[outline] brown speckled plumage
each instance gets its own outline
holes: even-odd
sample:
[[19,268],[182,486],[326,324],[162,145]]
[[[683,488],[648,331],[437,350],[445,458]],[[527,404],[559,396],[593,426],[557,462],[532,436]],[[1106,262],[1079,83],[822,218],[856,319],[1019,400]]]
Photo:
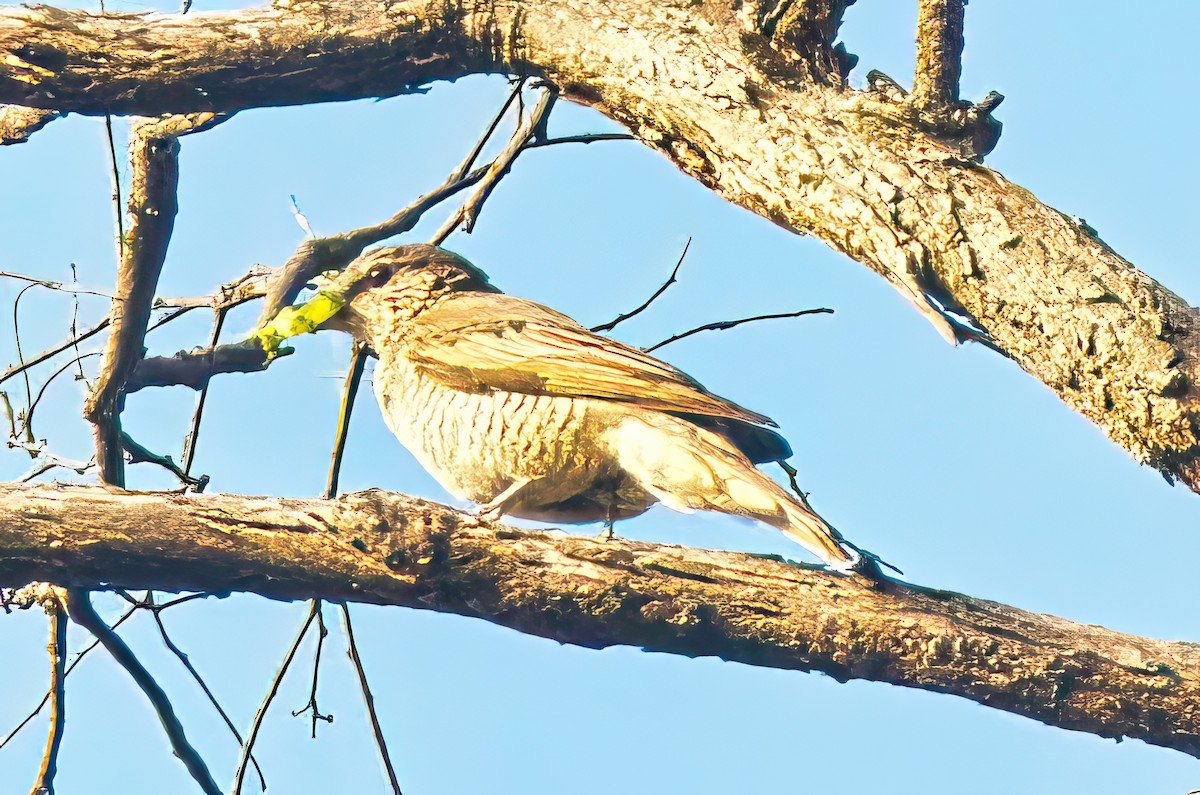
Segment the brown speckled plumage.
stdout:
[[754,518],[775,526],[832,565],[846,569],[859,559],[829,526],[753,465],[790,456],[790,449],[767,418],[708,392],[692,378],[639,350],[588,331],[565,315],[497,290],[477,268],[451,252],[424,244],[369,251],[350,267],[362,276],[337,322],[371,346],[379,357],[373,384],[383,415],[394,434],[449,492],[480,504],[486,517],[506,515],[557,522],[585,522],[617,519],[641,514],[658,500],[680,511],[713,510]]

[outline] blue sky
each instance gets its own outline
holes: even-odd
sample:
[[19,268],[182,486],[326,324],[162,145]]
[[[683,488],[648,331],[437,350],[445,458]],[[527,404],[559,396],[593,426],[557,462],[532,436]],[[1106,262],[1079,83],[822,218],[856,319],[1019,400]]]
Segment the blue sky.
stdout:
[[[596,324],[638,304],[664,280],[688,237],[694,239],[679,281],[651,311],[617,330],[623,340],[646,345],[701,322],[820,305],[837,312],[693,337],[661,352],[716,392],[776,418],[796,449],[794,461],[817,507],[858,543],[899,564],[913,581],[1158,638],[1200,640],[1192,583],[1200,547],[1200,499],[1136,463],[1015,365],[976,345],[952,349],[881,279],[840,255],[720,200],[647,148],[628,142],[527,152],[489,203],[474,234],[447,243],[490,273],[496,285]],[[398,608],[357,607],[356,628],[406,793],[662,793],[883,791],[894,793],[1172,793],[1200,788],[1200,763],[1176,752],[1055,729],[950,697],[873,684],[620,649],[588,651],[524,636],[480,621]],[[1154,14],[1130,14],[1127,4],[977,0],[969,5],[963,95],[1002,91],[1004,135],[987,163],[1063,212],[1084,217],[1118,251],[1193,304],[1200,300],[1200,274],[1190,256],[1200,172],[1189,135],[1199,121],[1193,103],[1182,100],[1200,8],[1182,1],[1156,4]],[[183,143],[180,215],[162,283],[162,294],[204,294],[258,262],[279,265],[303,237],[289,210],[292,193],[319,234],[377,221],[436,183],[458,162],[507,91],[501,78],[470,78],[401,99],[249,112]],[[298,353],[262,375],[219,378],[212,390],[195,469],[212,475],[214,491],[315,496],[323,487],[347,345],[337,334],[299,340]],[[65,280],[74,261],[83,285],[102,289],[113,281],[112,211],[102,121],[71,117],[0,153],[0,269]],[[60,792],[192,792],[146,704],[124,673],[95,653],[71,676]],[[310,643],[285,684],[257,746],[273,793],[385,792],[333,611],[320,705],[337,719],[310,741],[308,721],[288,714],[308,700]],[[192,603],[164,617],[240,726],[246,726],[307,608],[244,596]],[[378,487],[449,499],[388,434],[365,391],[351,432],[343,489]],[[916,2],[861,0],[848,11],[842,37],[861,60],[854,79],[877,67],[907,86],[911,80]],[[123,633],[168,689],[220,782],[230,781],[238,748],[140,616]],[[20,719],[45,688],[46,621],[33,612],[0,617],[0,733]],[[658,508],[617,528],[624,537],[802,556],[800,550],[768,528],[715,516],[683,516]],[[178,454],[195,397],[185,389],[140,392],[128,400],[126,428],[151,449]],[[48,389],[36,428],[60,455],[87,458],[91,436],[80,417],[81,386],[65,377]],[[22,342],[28,354],[66,337],[71,299],[34,290],[21,303]],[[45,738],[39,721],[0,754],[0,793],[27,791]],[[155,354],[202,344],[210,321],[196,313],[149,338]],[[555,134],[618,129],[598,114],[563,104],[550,122]],[[162,472],[132,467],[130,484],[145,489],[172,486]],[[0,450],[0,479],[16,478],[29,464],[23,454]],[[228,339],[251,329],[254,308],[230,318]],[[83,298],[80,324],[103,316],[103,300]],[[0,335],[0,365],[17,359],[7,327]],[[0,279],[0,305],[11,307],[18,285]],[[432,218],[407,239],[423,240],[441,219]],[[103,598],[104,615],[120,612],[118,600]]]

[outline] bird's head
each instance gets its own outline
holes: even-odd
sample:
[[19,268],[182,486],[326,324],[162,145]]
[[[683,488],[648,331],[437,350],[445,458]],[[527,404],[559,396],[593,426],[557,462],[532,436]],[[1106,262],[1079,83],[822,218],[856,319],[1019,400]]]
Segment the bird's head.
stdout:
[[500,292],[488,282],[487,275],[464,258],[450,251],[426,243],[370,250],[354,260],[336,281],[344,285],[347,304],[328,326],[348,331],[375,346],[381,341],[379,337],[414,319],[442,298],[457,292]]

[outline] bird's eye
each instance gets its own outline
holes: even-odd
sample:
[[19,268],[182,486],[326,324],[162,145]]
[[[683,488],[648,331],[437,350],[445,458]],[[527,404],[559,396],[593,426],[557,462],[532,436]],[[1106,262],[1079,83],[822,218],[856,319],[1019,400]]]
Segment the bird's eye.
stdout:
[[367,274],[367,283],[368,289],[381,286],[387,282],[391,274],[389,269],[385,268],[374,268]]

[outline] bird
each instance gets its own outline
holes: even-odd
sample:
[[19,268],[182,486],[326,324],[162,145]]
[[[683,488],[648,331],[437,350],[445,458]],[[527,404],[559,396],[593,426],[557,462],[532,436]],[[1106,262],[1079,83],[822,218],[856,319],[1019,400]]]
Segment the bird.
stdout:
[[777,528],[837,571],[863,570],[868,556],[755,465],[788,458],[793,452],[771,419],[710,392],[691,376],[633,346],[594,333],[559,311],[498,290],[483,271],[455,252],[426,243],[369,249],[348,266],[340,278],[339,311],[323,326],[349,332],[378,356],[372,383],[384,420],[397,439],[450,494],[477,504],[481,521],[508,516],[557,523],[613,522],[643,513],[657,502],[684,513],[702,510],[747,517]]

